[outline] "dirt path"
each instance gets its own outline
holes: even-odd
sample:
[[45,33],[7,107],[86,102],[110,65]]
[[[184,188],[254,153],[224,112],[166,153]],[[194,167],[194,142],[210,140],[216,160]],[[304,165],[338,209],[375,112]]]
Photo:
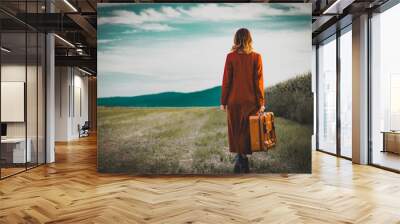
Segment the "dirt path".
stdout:
[[[124,172],[148,174],[220,174],[232,172],[232,165],[233,155],[228,152],[226,118],[224,113],[215,108],[145,108],[141,109],[135,108],[100,108],[98,117],[99,127],[98,135],[99,147],[99,169],[106,172]],[[311,170],[311,127],[301,125],[284,119],[276,118],[279,146],[269,153],[262,152],[253,154],[250,159],[252,172],[262,173],[269,172],[294,172],[301,173]]]

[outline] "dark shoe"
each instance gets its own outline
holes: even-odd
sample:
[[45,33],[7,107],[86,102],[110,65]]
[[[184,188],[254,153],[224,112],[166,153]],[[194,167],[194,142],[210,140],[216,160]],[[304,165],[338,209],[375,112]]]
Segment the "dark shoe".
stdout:
[[242,163],[241,166],[242,170],[244,173],[248,173],[250,172],[249,165],[249,161],[247,157],[245,157],[242,159]]
[[236,155],[234,161],[235,161],[234,168],[234,173],[236,174],[241,173],[242,169],[242,159],[240,155],[238,155],[240,154]]

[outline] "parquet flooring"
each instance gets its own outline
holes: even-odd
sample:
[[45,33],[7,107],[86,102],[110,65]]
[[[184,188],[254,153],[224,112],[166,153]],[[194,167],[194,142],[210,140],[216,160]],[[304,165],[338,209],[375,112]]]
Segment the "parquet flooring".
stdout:
[[6,167],[4,168],[5,167],[1,168],[1,173],[2,177],[6,177],[20,172],[25,171],[25,167]]
[[126,175],[102,174],[96,172],[96,137],[90,137],[75,142],[56,144],[56,163],[40,167],[0,181],[0,223],[375,223],[400,223],[400,175],[368,166],[354,165],[349,161],[318,152],[313,152],[313,175],[245,175],[238,177],[138,177]]

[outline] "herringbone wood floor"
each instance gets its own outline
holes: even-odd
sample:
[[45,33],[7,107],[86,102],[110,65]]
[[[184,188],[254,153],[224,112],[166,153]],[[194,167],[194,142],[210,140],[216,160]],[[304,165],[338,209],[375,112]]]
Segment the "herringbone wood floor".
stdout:
[[90,137],[80,141],[57,145],[57,163],[40,167],[10,178],[0,181],[0,223],[211,223],[400,223],[400,175],[368,166],[351,165],[351,162],[318,152],[313,152],[313,175],[248,175],[237,177],[139,177],[124,175],[101,174],[96,172],[96,138]]

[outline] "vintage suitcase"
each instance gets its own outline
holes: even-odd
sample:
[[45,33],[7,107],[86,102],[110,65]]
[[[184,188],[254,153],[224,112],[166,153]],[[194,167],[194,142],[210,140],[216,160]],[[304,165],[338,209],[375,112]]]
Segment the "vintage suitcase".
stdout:
[[251,148],[252,152],[265,151],[272,148],[276,145],[277,141],[275,130],[274,121],[274,114],[271,112],[264,113],[253,115],[249,117],[250,123],[250,132]]

